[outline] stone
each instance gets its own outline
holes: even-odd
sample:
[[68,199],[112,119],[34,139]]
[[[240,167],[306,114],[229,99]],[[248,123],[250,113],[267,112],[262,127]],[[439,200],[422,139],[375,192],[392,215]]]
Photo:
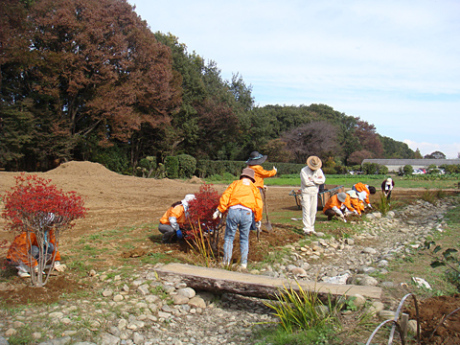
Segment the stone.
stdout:
[[17,334],[17,330],[13,329],[14,328],[10,328],[5,332],[5,336],[8,337],[10,337],[15,335]]
[[374,301],[369,308],[369,313],[372,315],[376,315],[385,308],[382,302]]
[[353,294],[355,295],[351,295],[349,298],[352,302],[358,309],[363,307],[364,306],[366,302],[366,298],[363,296],[359,294]]
[[177,294],[179,295],[176,295],[172,296],[173,303],[176,305],[188,304],[187,303],[189,302],[189,298],[185,296],[181,295]]
[[108,297],[112,296],[113,292],[113,290],[111,289],[105,289],[102,293],[102,294],[104,297]]
[[145,285],[140,285],[137,289],[137,290],[141,295],[145,296],[149,294],[150,294],[149,287],[148,285],[144,284]]
[[200,297],[196,296],[189,300],[188,304],[193,307],[197,308],[201,308],[205,309],[206,308],[206,304],[204,300]]
[[195,297],[196,293],[195,290],[189,287],[185,287],[187,288],[182,288],[178,290],[177,289],[177,294],[187,298],[191,298]]
[[381,310],[377,315],[381,320],[385,320],[394,319],[396,313],[394,311],[388,310]]
[[409,320],[407,325],[407,329],[409,334],[416,335],[417,333],[417,320]]
[[124,300],[124,296],[120,294],[118,294],[114,296],[113,299],[114,302],[120,302]]
[[120,338],[115,336],[108,333],[102,333],[100,339],[100,345],[113,345],[120,344]]
[[291,269],[290,272],[295,275],[306,275],[306,271],[303,268],[299,267],[295,267]]

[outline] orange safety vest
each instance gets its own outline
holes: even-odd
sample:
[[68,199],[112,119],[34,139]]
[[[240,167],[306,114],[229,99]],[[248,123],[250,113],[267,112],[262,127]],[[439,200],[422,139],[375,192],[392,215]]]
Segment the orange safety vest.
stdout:
[[259,190],[248,178],[244,178],[239,180],[235,181],[225,190],[220,199],[218,208],[221,213],[226,212],[231,206],[241,205],[250,209],[254,212],[255,222],[262,220],[262,211],[263,205],[261,196]]
[[178,224],[180,225],[184,224],[186,220],[185,216],[185,212],[184,208],[182,204],[180,204],[174,207],[170,207],[165,213],[160,220],[161,225],[162,224],[166,224],[170,225],[169,217],[175,217],[177,221]]
[[363,211],[364,211],[365,207],[363,201],[362,201],[358,198],[351,198],[351,204],[354,210],[355,209],[358,213],[360,216]]
[[[35,246],[39,247],[37,239],[35,233],[29,231],[29,241],[27,238],[27,232],[23,232],[16,236],[8,250],[7,256],[7,260],[13,263],[17,263],[17,264],[21,261],[26,265],[32,264],[33,267],[37,266],[38,264],[37,260],[30,255],[31,246]],[[55,261],[61,261],[60,253],[57,249],[56,240],[55,235],[53,230],[50,230],[48,234],[49,238],[49,242],[53,244],[54,248],[52,255],[55,255]]]
[[365,191],[366,192],[366,196],[365,200],[368,205],[370,202],[369,198],[370,192],[366,185],[360,182],[356,184],[355,183],[354,187],[357,192],[361,192]]
[[325,213],[326,210],[331,209],[335,206],[339,209],[340,209],[343,203],[339,201],[337,195],[333,195],[326,203],[323,209],[323,213]]
[[261,165],[255,165],[251,166],[247,166],[252,169],[253,169],[255,173],[254,178],[255,180],[254,185],[258,188],[263,188],[264,186],[264,178],[267,178],[275,176],[277,172],[275,169],[273,169],[269,171],[265,170]]

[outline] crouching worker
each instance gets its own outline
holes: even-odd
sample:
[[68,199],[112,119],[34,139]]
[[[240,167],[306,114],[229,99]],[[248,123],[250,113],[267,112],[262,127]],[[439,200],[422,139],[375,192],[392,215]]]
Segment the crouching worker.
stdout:
[[[343,192],[337,194],[332,196],[326,203],[323,209],[323,213],[328,216],[328,220],[331,220],[335,216],[339,218],[346,223],[345,215],[347,211],[353,212],[350,201],[350,196]],[[344,204],[347,202],[349,205]]]
[[173,203],[169,209],[165,213],[160,220],[160,223],[158,229],[163,234],[162,243],[171,243],[178,239],[182,239],[183,235],[181,229],[181,228],[186,222],[189,204],[191,201],[195,199],[195,194],[187,194],[183,200]]
[[350,202],[355,214],[361,215],[365,208],[364,203],[362,200],[360,200],[357,194],[354,190],[350,190],[346,192],[350,197]]
[[233,251],[233,243],[237,228],[239,228],[240,238],[240,251],[241,257],[240,264],[242,269],[246,269],[249,249],[249,233],[253,218],[253,214],[256,222],[256,226],[260,228],[260,224],[262,217],[262,211],[263,205],[261,196],[259,190],[254,184],[254,171],[250,168],[245,168],[242,172],[239,180],[233,182],[223,193],[219,201],[219,205],[213,216],[214,219],[221,218],[223,213],[228,212],[226,220],[226,227],[224,241],[224,251],[223,264],[228,267],[231,262]]
[[352,190],[356,191],[358,195],[359,199],[365,202],[365,207],[372,209],[372,206],[370,202],[370,195],[376,193],[376,188],[372,186],[367,185],[363,183],[360,182],[352,186]]
[[49,268],[55,258],[53,266],[55,270],[62,272],[65,270],[66,266],[60,264],[61,257],[57,247],[55,234],[52,228],[54,222],[55,216],[53,213],[49,213],[44,220],[47,224],[48,230],[44,232],[43,246],[40,250],[40,245],[34,232],[23,232],[15,237],[7,253],[7,262],[13,266],[15,266],[18,271],[18,276],[23,277],[30,277],[30,273],[32,269],[36,272],[38,271],[38,262],[41,258],[42,255],[45,255],[45,268]]

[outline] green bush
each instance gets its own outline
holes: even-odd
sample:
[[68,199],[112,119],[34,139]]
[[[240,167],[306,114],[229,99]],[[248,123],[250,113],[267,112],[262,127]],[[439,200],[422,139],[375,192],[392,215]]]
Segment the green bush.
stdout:
[[378,165],[378,173],[384,175],[388,174],[388,170],[389,171],[387,166],[383,165]]
[[197,161],[196,160],[193,156],[186,154],[182,154],[177,156],[179,169],[179,177],[182,178],[189,178],[193,176],[196,170],[197,165]]
[[404,175],[412,175],[414,170],[413,171],[413,167],[410,165],[406,165],[403,167],[403,171],[402,171]]
[[328,174],[337,174],[337,170],[335,168],[331,167],[325,167],[321,170],[323,170],[323,173],[327,175]]
[[166,176],[169,178],[173,179],[178,178],[179,168],[179,162],[177,157],[175,156],[167,156],[165,159],[165,168]]
[[108,169],[115,172],[120,173],[127,173],[129,165],[129,161],[127,156],[124,150],[116,145],[106,148],[98,148],[91,158],[92,161],[99,163],[103,165]]
[[440,168],[444,169],[446,174],[455,174],[460,173],[460,165],[450,165],[444,164],[439,167]]
[[362,166],[362,171],[366,174],[368,175],[372,175],[378,173],[378,169],[379,165],[376,163],[364,163]]
[[137,173],[138,176],[147,177],[147,178],[152,177],[153,174],[157,168],[156,158],[152,156],[148,156],[140,160],[136,169]]

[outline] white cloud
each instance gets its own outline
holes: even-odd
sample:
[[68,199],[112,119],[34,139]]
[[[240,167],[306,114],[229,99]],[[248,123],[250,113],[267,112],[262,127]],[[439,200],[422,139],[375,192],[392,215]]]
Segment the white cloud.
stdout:
[[458,156],[460,153],[460,143],[447,144],[443,145],[435,144],[427,142],[415,142],[407,139],[402,142],[405,142],[409,147],[415,151],[418,148],[423,156],[430,154],[436,151],[439,151],[445,154],[447,159],[452,159],[459,158]]

